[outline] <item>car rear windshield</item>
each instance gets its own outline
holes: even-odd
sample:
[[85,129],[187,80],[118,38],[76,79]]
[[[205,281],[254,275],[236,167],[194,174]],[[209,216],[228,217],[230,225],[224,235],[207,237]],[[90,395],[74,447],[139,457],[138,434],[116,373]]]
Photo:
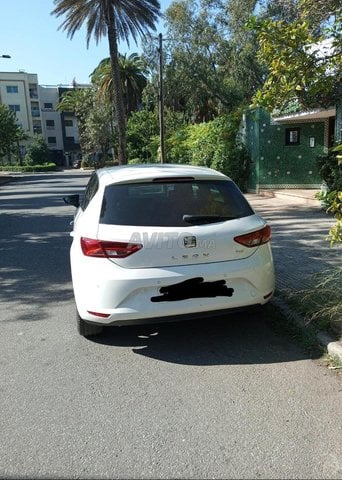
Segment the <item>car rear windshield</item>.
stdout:
[[128,184],[112,184],[105,188],[100,218],[100,224],[146,226],[160,226],[173,227],[205,224],[231,220],[252,215],[253,211],[240,191],[232,181],[226,180],[192,180],[190,181],[168,181],[155,183],[151,182]]

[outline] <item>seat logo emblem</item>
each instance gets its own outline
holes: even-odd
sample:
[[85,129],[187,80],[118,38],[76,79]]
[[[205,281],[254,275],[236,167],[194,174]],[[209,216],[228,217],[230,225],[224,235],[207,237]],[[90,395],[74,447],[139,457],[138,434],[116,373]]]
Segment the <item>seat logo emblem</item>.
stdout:
[[194,236],[185,236],[183,240],[184,241],[184,245],[186,248],[190,248],[198,246],[197,245],[196,237]]

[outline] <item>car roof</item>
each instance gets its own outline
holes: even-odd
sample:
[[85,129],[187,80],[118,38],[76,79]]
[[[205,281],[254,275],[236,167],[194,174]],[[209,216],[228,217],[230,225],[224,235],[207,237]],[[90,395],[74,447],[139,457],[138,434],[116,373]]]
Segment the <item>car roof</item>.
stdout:
[[230,178],[219,172],[209,168],[189,165],[171,164],[141,164],[139,165],[133,165],[117,166],[102,168],[97,170],[97,174],[101,183],[106,185],[116,183],[137,183],[143,181],[151,181],[156,178],[161,179],[165,179],[177,177],[192,177],[196,179],[207,179],[230,180]]

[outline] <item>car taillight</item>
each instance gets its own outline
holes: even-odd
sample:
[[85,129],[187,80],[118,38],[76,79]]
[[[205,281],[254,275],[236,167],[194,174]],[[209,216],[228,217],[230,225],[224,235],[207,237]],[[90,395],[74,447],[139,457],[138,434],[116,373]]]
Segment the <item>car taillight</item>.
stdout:
[[260,230],[250,233],[234,237],[234,241],[245,246],[250,248],[259,246],[264,244],[270,241],[271,235],[271,230],[270,228],[267,224],[265,227]]
[[139,244],[120,242],[105,241],[97,240],[81,237],[81,245],[82,251],[85,256],[104,258],[104,257],[111,258],[125,258],[141,249],[143,245]]

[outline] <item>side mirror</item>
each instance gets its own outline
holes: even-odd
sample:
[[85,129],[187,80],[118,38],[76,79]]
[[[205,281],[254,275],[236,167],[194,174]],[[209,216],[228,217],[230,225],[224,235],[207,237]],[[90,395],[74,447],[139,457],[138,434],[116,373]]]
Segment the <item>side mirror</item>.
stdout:
[[75,195],[70,195],[62,198],[67,205],[71,205],[75,207],[75,208],[79,208],[80,204],[80,198],[79,194],[73,194]]

